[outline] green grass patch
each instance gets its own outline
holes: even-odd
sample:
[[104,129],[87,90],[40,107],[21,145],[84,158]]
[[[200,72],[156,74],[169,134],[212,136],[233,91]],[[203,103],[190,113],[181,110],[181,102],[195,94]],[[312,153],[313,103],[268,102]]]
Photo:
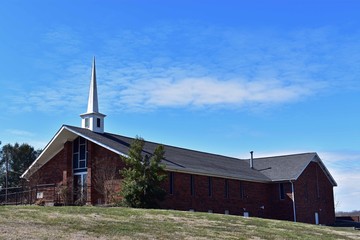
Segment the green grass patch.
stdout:
[[0,239],[99,239],[215,239],[325,239],[360,239],[360,232],[321,226],[283,221],[270,220],[218,214],[199,213],[163,210],[153,210],[122,208],[82,207],[48,207],[26,206],[0,206]]

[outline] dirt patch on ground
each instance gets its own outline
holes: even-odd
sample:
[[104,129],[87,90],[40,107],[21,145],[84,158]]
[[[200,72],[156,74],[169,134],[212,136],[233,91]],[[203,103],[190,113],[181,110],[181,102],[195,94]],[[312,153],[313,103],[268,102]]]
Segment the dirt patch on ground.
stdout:
[[160,222],[165,222],[170,221],[189,226],[201,227],[202,226],[208,226],[215,225],[219,223],[219,221],[207,220],[209,219],[202,218],[198,218],[194,219],[187,217],[183,217],[172,215],[163,215],[145,214],[145,215],[141,217],[144,218],[151,220],[156,220]]
[[113,239],[109,237],[97,236],[90,236],[87,232],[83,231],[79,231],[71,232],[66,227],[58,226],[52,226],[50,229],[47,225],[28,223],[24,223],[20,224],[15,222],[13,223],[7,222],[6,226],[0,225],[0,239],[5,239],[9,240],[22,239],[32,240],[45,239],[68,239],[93,240],[97,239],[98,240]]
[[31,239],[29,240],[36,239],[42,239],[46,238],[53,239],[58,238],[59,234],[63,234],[63,231],[60,227],[59,229],[53,228],[50,229],[45,227],[38,224],[26,223],[22,223],[20,224],[16,222],[11,223],[7,222],[6,226],[0,225],[0,238],[3,239]]

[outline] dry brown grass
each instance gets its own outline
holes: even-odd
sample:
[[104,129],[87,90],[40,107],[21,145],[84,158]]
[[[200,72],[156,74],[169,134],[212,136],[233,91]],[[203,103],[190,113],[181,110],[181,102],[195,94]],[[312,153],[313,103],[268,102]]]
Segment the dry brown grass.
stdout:
[[340,230],[336,228],[289,222],[268,220],[216,214],[199,213],[159,210],[150,210],[123,208],[75,207],[43,207],[25,206],[17,207],[0,207],[0,239],[255,239],[355,239],[360,239],[360,231]]

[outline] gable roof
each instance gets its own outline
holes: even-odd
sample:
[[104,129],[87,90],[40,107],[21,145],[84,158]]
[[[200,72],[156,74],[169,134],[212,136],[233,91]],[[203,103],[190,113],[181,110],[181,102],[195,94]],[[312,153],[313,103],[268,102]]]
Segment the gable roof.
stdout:
[[[248,162],[240,159],[213,154],[192,150],[161,144],[164,146],[165,154],[162,162],[165,164],[167,170],[171,171],[189,173],[211,176],[223,177],[261,182],[267,182],[271,180],[259,172],[250,168]],[[134,139],[119,135],[108,133],[101,134],[90,131],[87,129],[70,126],[64,126],[65,128],[77,133],[81,136],[112,151],[124,156],[128,153],[130,146]],[[145,141],[144,149],[143,150],[145,154],[152,154],[159,143]]]
[[310,163],[310,162],[314,162],[318,163],[334,187],[338,185],[322,162],[319,156],[314,152],[310,152],[312,153],[307,153],[287,155],[277,156],[272,157],[258,158],[254,159],[254,168],[260,171],[266,176],[276,182],[293,180],[297,180],[298,178]]
[[[257,182],[269,182],[291,180],[296,180],[305,169],[308,164],[317,156],[319,164],[321,163],[323,169],[328,175],[330,181],[336,187],[336,183],[319,158],[316,153],[295,154],[293,155],[263,158],[254,158],[254,169],[250,168],[249,159],[241,159],[176,147],[162,144],[164,147],[165,153],[163,161],[165,165],[166,170],[178,172],[242,180]],[[134,138],[127,137],[110,133],[98,133],[82,128],[67,125],[63,125],[44,149],[40,155],[21,177],[28,179],[36,170],[47,162],[61,150],[65,142],[69,141],[73,141],[76,137],[80,136],[111,151],[123,156],[127,156],[128,151]],[[145,141],[144,150],[144,154],[152,154],[159,143]]]

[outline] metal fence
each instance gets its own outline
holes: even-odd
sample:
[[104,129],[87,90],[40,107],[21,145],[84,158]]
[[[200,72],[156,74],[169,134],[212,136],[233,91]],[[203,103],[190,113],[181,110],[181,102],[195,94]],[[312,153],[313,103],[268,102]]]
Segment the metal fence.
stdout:
[[46,199],[48,201],[53,202],[57,202],[58,198],[56,191],[56,184],[42,184],[31,187],[12,187],[7,189],[3,188],[0,191],[0,205],[17,205],[34,204],[42,199]]

